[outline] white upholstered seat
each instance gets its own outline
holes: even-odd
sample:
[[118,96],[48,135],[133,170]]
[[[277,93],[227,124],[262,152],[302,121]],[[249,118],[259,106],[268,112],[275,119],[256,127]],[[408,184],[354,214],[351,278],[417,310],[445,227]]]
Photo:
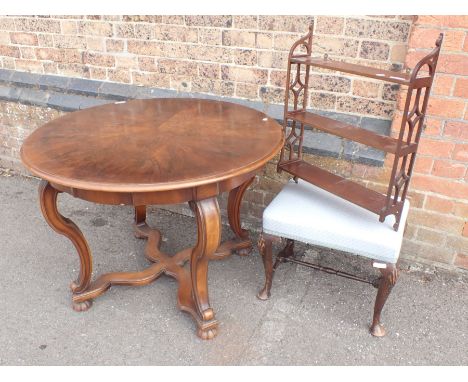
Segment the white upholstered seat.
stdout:
[[409,208],[409,203],[406,199],[398,231],[394,231],[393,226],[395,219],[393,215],[387,216],[384,223],[379,222],[377,215],[311,184],[300,179],[297,184],[291,180],[265,209],[263,215],[263,232],[272,235],[356,254],[387,263],[396,263],[398,259],[402,242],[403,233]]

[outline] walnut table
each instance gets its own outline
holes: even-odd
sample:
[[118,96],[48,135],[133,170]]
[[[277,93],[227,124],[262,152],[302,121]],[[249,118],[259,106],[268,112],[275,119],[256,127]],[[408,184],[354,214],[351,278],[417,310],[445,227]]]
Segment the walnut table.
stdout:
[[[74,112],[52,121],[33,132],[25,141],[21,150],[22,161],[31,172],[42,179],[39,189],[41,210],[47,222],[54,230],[70,239],[76,248],[80,261],[80,271],[77,280],[71,284],[73,308],[78,311],[88,310],[93,300],[114,285],[146,285],[164,273],[179,280],[178,306],[192,315],[198,326],[197,334],[202,338],[209,339],[215,337],[218,323],[209,302],[207,273],[209,260],[224,257],[235,251],[245,254],[251,250],[252,245],[247,232],[241,228],[239,212],[243,194],[258,172],[282,147],[283,137],[280,125],[262,113],[240,105],[217,101],[179,98],[167,99],[135,100],[115,103]],[[80,229],[70,220],[57,211],[57,194],[65,192],[78,198],[97,203],[134,206],[135,214],[134,229],[136,238],[148,239],[145,255],[152,264],[143,271],[108,273],[91,282],[92,266],[91,251]],[[159,251],[161,236],[160,232],[146,224],[146,205],[182,203],[188,202],[197,219],[198,235],[196,245],[171,256]],[[228,205],[228,219],[235,238],[220,245],[221,224],[217,196],[229,190]]]

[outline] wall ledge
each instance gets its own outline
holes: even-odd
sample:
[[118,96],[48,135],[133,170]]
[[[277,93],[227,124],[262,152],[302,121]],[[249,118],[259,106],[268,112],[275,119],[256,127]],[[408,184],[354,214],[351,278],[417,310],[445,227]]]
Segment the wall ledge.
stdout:
[[[32,73],[6,69],[0,69],[0,100],[36,106],[47,107],[69,112],[118,101],[133,99],[164,98],[197,98],[221,100],[240,104],[261,111],[282,123],[283,115],[283,106],[278,104],[268,104],[258,101],[228,97],[223,97],[202,93],[182,92],[173,90],[127,84],[85,79],[54,75]],[[385,156],[384,152],[311,129],[306,127],[304,141],[304,153],[335,157],[375,166],[383,166]],[[312,110],[319,114],[371,130],[383,135],[389,135],[392,121],[369,117],[317,110]]]

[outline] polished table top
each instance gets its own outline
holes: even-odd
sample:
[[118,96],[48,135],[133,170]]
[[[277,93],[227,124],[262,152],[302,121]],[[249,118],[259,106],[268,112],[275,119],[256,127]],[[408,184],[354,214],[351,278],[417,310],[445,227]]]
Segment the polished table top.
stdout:
[[261,167],[279,151],[283,142],[283,135],[279,123],[260,112],[234,103],[199,99],[164,99],[132,100],[90,108],[67,114],[40,127],[27,138],[22,146],[21,157],[26,167],[34,174],[54,184],[88,190],[118,192],[160,191],[188,188],[219,181],[250,172]]

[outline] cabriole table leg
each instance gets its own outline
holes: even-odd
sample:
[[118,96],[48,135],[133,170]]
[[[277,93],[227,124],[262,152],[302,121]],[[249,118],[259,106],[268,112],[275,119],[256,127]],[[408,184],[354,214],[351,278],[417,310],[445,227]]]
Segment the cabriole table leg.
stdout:
[[235,236],[234,238],[223,243],[222,243],[213,256],[213,259],[220,259],[230,255],[234,252],[236,252],[241,256],[245,256],[251,253],[252,249],[252,243],[250,239],[248,231],[242,228],[241,225],[240,213],[241,203],[245,192],[256,177],[252,177],[238,187],[231,190],[228,197],[228,219],[230,227]]
[[197,243],[191,252],[190,261],[190,272],[183,268],[179,268],[178,274],[174,276],[178,279],[179,283],[178,303],[181,310],[189,312],[197,322],[198,328],[197,333],[200,338],[205,339],[211,339],[215,337],[217,333],[218,322],[215,318],[214,312],[209,303],[208,288],[208,263],[210,258],[219,246],[221,235],[221,222],[219,208],[216,197],[203,200],[190,202],[191,207],[195,214],[197,219]]
[[[64,217],[58,212],[57,205],[57,196],[59,192],[49,182],[42,180],[39,186],[39,195],[41,210],[45,219],[52,229],[70,239],[77,251],[80,259],[80,272],[77,280],[71,283],[71,289],[74,294],[78,294],[86,290],[90,283],[92,268],[92,257],[91,252],[85,238],[79,228],[69,219]],[[73,309],[76,311],[85,311],[90,308],[92,304],[92,300],[79,302],[73,301]]]

